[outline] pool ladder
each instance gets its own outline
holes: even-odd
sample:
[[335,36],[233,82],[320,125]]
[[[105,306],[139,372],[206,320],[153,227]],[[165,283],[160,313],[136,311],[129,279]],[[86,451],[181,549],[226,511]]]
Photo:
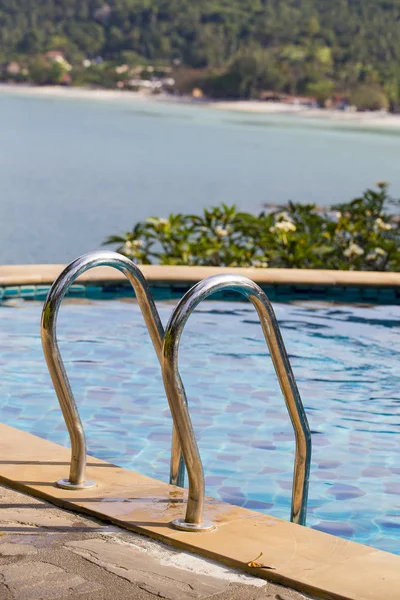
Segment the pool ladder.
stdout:
[[96,482],[85,479],[86,463],[86,444],[84,430],[57,343],[56,327],[59,308],[65,295],[75,280],[87,270],[100,266],[114,267],[123,273],[131,283],[161,366],[163,381],[173,420],[170,484],[184,486],[185,465],[188,473],[189,491],[185,518],[176,520],[172,524],[175,528],[187,531],[207,531],[214,528],[214,524],[203,519],[205,494],[204,471],[190,416],[185,390],[178,369],[179,342],[185,325],[190,315],[200,302],[216,292],[231,290],[239,292],[252,302],[257,312],[280,385],[295,434],[296,447],[292,488],[291,521],[305,526],[306,518],[311,451],[311,435],[306,415],[272,306],[263,290],[255,283],[246,277],[226,274],[208,277],[192,287],[181,299],[174,310],[164,330],[148,284],[139,268],[127,258],[117,253],[108,251],[98,251],[85,254],[66,267],[52,285],[42,311],[41,331],[42,343],[45,358],[71,440],[71,460],[69,478],[57,481],[57,485],[62,488],[72,490],[95,487]]

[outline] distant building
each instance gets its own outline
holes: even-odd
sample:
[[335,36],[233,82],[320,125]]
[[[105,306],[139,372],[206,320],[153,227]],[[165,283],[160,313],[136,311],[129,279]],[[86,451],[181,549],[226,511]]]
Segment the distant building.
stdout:
[[95,20],[102,23],[102,24],[106,24],[109,19],[110,16],[112,11],[111,7],[106,3],[105,4],[96,10],[95,9],[94,16]]
[[71,85],[72,81],[71,75],[68,73],[64,73],[60,82],[61,85],[67,85],[65,86]]
[[115,72],[118,74],[122,74],[127,72],[129,68],[128,65],[124,64],[122,65],[120,65],[115,68]]
[[45,53],[45,57],[49,59],[50,60],[58,61],[61,57],[61,59],[65,59],[65,53],[62,51],[56,50],[52,50]]
[[348,98],[341,96],[334,96],[332,100],[334,108],[340,110],[348,110],[350,106],[350,102],[349,102]]
[[129,79],[126,83],[127,86],[138,90],[147,91],[151,93],[160,93],[161,91],[165,91],[170,92],[176,81],[172,77],[166,78],[158,78],[154,77],[151,79],[143,79],[135,78]]
[[265,90],[261,92],[259,98],[260,100],[270,102],[276,102],[288,105],[301,106],[313,108],[318,106],[316,98],[312,97],[304,96],[294,96],[276,91]]
[[21,72],[21,68],[18,62],[13,61],[8,64],[6,68],[6,71],[8,75],[15,76],[19,75]]
[[312,108],[318,107],[317,101],[315,97],[301,96],[291,96],[289,95],[281,100],[281,102],[288,105],[297,106],[302,106]]
[[64,52],[56,50],[52,50],[45,53],[45,57],[48,61],[59,64],[65,72],[68,72],[72,70],[72,66],[65,58]]
[[272,102],[282,102],[286,97],[287,99],[287,94],[281,93],[282,92],[270,91],[262,91],[260,94],[259,99],[263,101]]
[[192,97],[195,98],[203,98],[204,95],[202,90],[199,88],[194,88],[192,91]]

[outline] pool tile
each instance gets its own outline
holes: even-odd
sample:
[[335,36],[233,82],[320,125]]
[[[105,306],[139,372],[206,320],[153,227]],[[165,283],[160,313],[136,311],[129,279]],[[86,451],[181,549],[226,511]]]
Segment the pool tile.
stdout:
[[18,286],[13,287],[9,286],[4,288],[4,293],[3,295],[5,299],[12,298],[10,297],[15,297],[19,296],[20,292],[20,287]]
[[35,300],[44,300],[46,299],[50,289],[50,285],[42,286],[41,286],[37,285],[35,291]]
[[[368,308],[346,305],[307,308],[307,304],[274,304],[313,433],[313,460],[310,485],[309,525],[327,529],[339,522],[339,535],[400,553],[400,533],[391,514],[400,509],[399,475],[398,410],[396,402],[400,382],[396,366],[399,337],[400,308],[395,306],[372,306]],[[243,302],[204,302],[192,316],[182,337],[181,368],[205,470],[208,494],[224,496],[232,503],[250,506],[288,520],[292,483],[294,436],[276,376],[253,307]],[[95,301],[83,304],[70,299],[60,310],[60,345],[86,431],[89,446],[99,457],[168,481],[171,420],[156,357],[132,292],[125,287],[123,300]],[[2,370],[0,420],[65,444],[69,443],[66,428],[43,360],[38,327],[42,302],[31,302],[0,309],[0,364]],[[157,303],[164,323],[169,319],[172,303]],[[121,293],[119,285],[107,291],[109,299]],[[38,416],[38,406],[49,407]],[[41,293],[47,296],[48,286],[42,286]],[[347,522],[354,532],[342,525]]]

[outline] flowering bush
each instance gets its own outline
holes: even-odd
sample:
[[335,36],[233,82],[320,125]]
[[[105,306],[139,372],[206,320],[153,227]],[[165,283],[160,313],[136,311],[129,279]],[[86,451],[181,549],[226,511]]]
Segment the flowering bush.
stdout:
[[151,217],[135,226],[132,231],[122,236],[110,236],[104,244],[118,244],[117,251],[138,263],[147,264],[213,266],[306,268],[358,270],[400,271],[400,217],[389,210],[390,206],[397,207],[400,203],[389,196],[387,182],[378,182],[376,190],[369,189],[360,197],[350,202],[323,210],[312,204],[306,205],[289,202],[284,210],[263,212],[256,216],[225,205],[205,210],[202,216],[177,214],[164,218]]

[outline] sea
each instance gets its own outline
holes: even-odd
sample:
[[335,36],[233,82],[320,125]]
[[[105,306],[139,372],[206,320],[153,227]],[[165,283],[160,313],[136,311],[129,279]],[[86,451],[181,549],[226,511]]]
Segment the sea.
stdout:
[[285,204],[288,200],[325,206],[351,200],[380,180],[390,181],[392,195],[400,197],[400,129],[374,128],[322,119],[311,119],[294,115],[237,113],[200,105],[124,100],[114,101],[89,98],[50,97],[8,93],[0,95],[0,264],[65,263],[87,251],[100,248],[108,235],[129,231],[134,224],[150,216],[165,217],[174,212],[199,213],[205,208],[225,203],[252,212],[261,211],[265,204]]

